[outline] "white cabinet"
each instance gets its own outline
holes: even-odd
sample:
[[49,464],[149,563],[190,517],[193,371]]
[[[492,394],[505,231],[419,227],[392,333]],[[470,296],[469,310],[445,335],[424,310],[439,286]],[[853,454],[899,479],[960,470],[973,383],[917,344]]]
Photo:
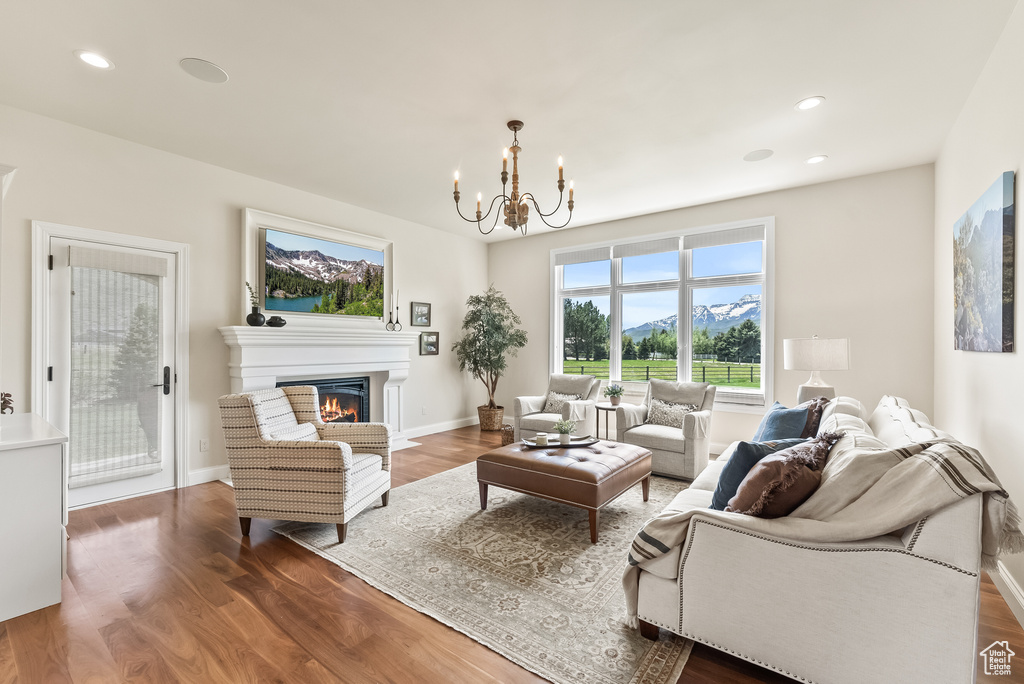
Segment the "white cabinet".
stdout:
[[0,415],[0,520],[4,521],[0,534],[0,622],[60,602],[66,525],[64,448],[67,440],[65,435],[35,414]]

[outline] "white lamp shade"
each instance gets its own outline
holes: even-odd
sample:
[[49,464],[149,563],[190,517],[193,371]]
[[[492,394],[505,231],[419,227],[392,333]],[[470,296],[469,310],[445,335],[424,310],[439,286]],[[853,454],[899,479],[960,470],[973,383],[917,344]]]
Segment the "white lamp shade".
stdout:
[[849,370],[849,339],[843,338],[823,339],[815,337],[807,338],[783,339],[784,359],[784,370],[808,370],[812,371],[835,370]]

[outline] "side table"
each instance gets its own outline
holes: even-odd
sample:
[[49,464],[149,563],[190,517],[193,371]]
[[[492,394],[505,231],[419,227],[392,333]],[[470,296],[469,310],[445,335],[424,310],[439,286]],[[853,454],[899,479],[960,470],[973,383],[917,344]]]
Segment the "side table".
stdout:
[[[609,402],[600,402],[596,404],[597,411],[605,413],[605,440],[609,440],[609,426],[610,414],[615,412],[617,406],[612,404]],[[623,402],[619,402],[618,406],[628,406],[630,405]],[[601,414],[599,412],[598,417],[598,429],[599,431]]]

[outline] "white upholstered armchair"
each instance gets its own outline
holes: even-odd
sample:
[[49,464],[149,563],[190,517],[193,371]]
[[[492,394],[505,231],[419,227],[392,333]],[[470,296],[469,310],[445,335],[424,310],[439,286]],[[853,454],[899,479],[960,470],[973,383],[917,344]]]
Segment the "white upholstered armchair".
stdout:
[[239,520],[243,536],[248,536],[252,517],[336,524],[340,543],[345,541],[348,521],[379,498],[386,507],[391,486],[390,467],[391,446],[390,427],[382,423],[323,423],[320,418],[318,391],[313,386],[292,386],[224,396],[218,399]]
[[[692,480],[706,468],[709,461],[709,440],[712,412],[717,387],[705,383],[676,382],[651,379],[642,406],[620,405],[616,410],[616,425],[617,441],[647,448],[652,452],[652,471],[657,474]],[[657,424],[647,423],[652,399],[678,404],[691,404],[697,406],[697,410],[684,414],[681,428]]]
[[[597,414],[596,405],[600,390],[600,382],[595,376],[554,374],[550,376],[547,392],[543,395],[516,397],[514,401],[514,438],[517,442],[524,437],[531,438],[538,432],[554,432],[554,423],[560,419],[572,420],[577,423],[576,434],[597,436]],[[564,402],[559,411],[545,411],[551,391],[564,395],[579,395],[579,399]]]

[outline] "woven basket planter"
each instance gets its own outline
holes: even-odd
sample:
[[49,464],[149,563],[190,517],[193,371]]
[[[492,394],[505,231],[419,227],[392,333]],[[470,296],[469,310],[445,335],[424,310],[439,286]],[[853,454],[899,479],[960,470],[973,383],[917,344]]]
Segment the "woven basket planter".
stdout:
[[478,412],[480,427],[481,431],[496,431],[501,429],[502,425],[504,408],[501,406],[492,409],[485,406],[478,406]]

